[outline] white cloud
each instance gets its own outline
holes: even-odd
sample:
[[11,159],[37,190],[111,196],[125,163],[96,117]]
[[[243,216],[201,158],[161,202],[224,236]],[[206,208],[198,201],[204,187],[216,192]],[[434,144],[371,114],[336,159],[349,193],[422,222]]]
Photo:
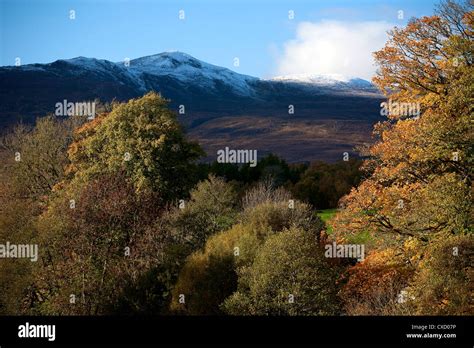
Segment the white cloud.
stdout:
[[285,43],[283,54],[277,59],[277,75],[302,74],[340,74],[370,79],[374,74],[376,69],[372,55],[372,52],[376,51],[383,47],[387,39],[387,30],[391,29],[394,25],[384,21],[346,22],[333,21],[322,21],[317,23],[303,22],[298,25],[295,39]]

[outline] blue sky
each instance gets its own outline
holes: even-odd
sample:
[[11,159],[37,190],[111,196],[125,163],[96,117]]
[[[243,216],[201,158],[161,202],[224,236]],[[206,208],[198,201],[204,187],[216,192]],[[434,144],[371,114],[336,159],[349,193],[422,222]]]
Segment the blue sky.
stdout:
[[[370,75],[370,67],[360,68],[367,55],[356,56],[381,44],[382,36],[376,35],[372,37],[371,31],[383,31],[388,26],[405,24],[409,18],[432,14],[437,1],[425,0],[382,1],[370,0],[353,1],[333,0],[323,1],[295,0],[241,0],[237,1],[199,0],[138,0],[134,1],[102,0],[69,1],[65,0],[0,0],[0,65],[14,65],[15,57],[20,57],[22,64],[51,62],[58,59],[80,56],[92,57],[116,61],[175,50],[186,52],[203,61],[226,67],[241,73],[262,77],[293,73],[334,73],[342,69],[345,73],[364,75]],[[322,52],[346,56],[339,62]],[[347,43],[340,35],[354,34]],[[184,10],[185,20],[179,20],[179,10]],[[239,58],[240,66],[233,66],[235,56]],[[76,19],[69,19],[70,10],[74,10]],[[294,19],[287,18],[290,10],[294,10]],[[403,19],[398,18],[399,10],[403,11]],[[367,41],[359,45],[358,40]]]

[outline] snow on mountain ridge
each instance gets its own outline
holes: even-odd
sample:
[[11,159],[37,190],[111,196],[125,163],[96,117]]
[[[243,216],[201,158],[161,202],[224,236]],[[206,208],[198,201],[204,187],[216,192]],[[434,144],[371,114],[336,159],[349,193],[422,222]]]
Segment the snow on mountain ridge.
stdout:
[[289,74],[291,75],[277,76],[269,80],[273,81],[302,83],[320,85],[334,85],[342,83],[356,86],[361,87],[371,87],[372,85],[369,81],[356,77],[339,74]]
[[78,67],[85,68],[89,70],[105,70],[112,65],[114,65],[115,64],[107,60],[101,59],[82,57],[84,56],[80,56],[75,58],[59,60],[57,61],[62,61]]
[[[157,54],[138,58],[130,60],[128,65],[125,61],[113,62],[102,59],[79,57],[61,60],[43,66],[46,66],[60,62],[65,62],[77,68],[69,71],[74,74],[83,74],[87,72],[102,75],[106,75],[119,80],[121,84],[132,83],[138,86],[143,92],[149,89],[149,76],[170,77],[184,84],[197,86],[201,88],[221,91],[222,87],[239,95],[246,96],[255,96],[258,82],[276,82],[304,84],[307,88],[326,86],[331,90],[339,89],[344,90],[365,90],[375,87],[369,82],[359,78],[337,74],[322,74],[318,75],[296,74],[276,77],[264,80],[247,75],[241,74],[226,68],[201,61],[186,53],[175,51],[173,52],[164,52]],[[39,64],[22,66],[26,69],[41,69],[43,65]]]
[[124,61],[118,62],[113,62],[106,60],[82,57],[82,56],[69,59],[59,60],[88,71],[110,74],[112,69],[124,76],[128,76],[143,90],[147,90],[145,74],[157,76],[169,76],[183,83],[191,83],[198,84],[200,87],[214,89],[218,88],[218,84],[223,84],[238,94],[248,96],[253,95],[254,91],[249,82],[259,81],[258,78],[246,75],[240,74],[226,68],[206,63],[195,58],[188,54],[181,52],[165,52],[157,54],[138,58],[129,61],[128,67]]
[[140,66],[153,64],[158,65],[170,66],[171,61],[180,64],[194,62],[200,62],[199,60],[183,52],[175,51],[173,52],[164,52],[152,55],[141,57],[131,60],[134,64],[132,65],[138,65]]
[[210,64],[199,60],[185,53],[179,52],[164,52],[159,54],[138,58],[130,61],[130,70],[140,73],[145,73],[158,76],[162,75],[171,76],[183,82],[198,81],[204,86],[210,88],[214,88],[216,81],[221,82],[231,87],[241,94],[246,95],[253,94],[253,89],[249,86],[249,82],[259,81],[258,78],[247,75],[240,74],[226,68]]

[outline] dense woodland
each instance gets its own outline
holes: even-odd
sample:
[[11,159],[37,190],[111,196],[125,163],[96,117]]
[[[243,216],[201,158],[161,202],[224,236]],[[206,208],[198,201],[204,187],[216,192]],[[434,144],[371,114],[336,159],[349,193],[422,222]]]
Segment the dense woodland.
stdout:
[[[362,160],[352,159],[335,163],[289,164],[273,154],[259,160],[258,166],[200,163],[204,154],[199,144],[189,141],[166,100],[154,92],[126,102],[102,106],[100,114],[90,122],[79,117],[60,118],[49,116],[38,119],[35,126],[18,125],[2,138],[0,194],[0,242],[39,244],[40,259],[36,263],[26,259],[0,259],[0,314],[90,315],[119,314],[211,315],[216,314],[241,315],[472,315],[474,239],[472,233],[473,156],[472,137],[474,11],[471,5],[447,1],[440,5],[435,16],[414,19],[405,27],[392,29],[385,47],[374,54],[379,69],[374,81],[392,102],[421,104],[419,118],[391,114],[374,128],[374,144],[360,151]],[[365,244],[366,257],[362,262],[349,258],[326,258],[323,246],[332,243]],[[333,218],[321,220],[318,210],[337,208]]]

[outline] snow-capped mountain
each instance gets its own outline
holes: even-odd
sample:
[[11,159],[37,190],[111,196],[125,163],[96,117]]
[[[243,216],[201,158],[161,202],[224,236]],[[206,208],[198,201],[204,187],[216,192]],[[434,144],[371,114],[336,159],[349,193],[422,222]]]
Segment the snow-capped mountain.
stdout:
[[[174,78],[184,83],[192,83],[200,82],[202,87],[211,88],[215,88],[220,84],[226,85],[233,89],[236,93],[247,96],[254,93],[253,88],[249,85],[259,80],[257,78],[237,73],[228,69],[201,61],[185,53],[179,52],[165,52],[159,54],[138,58],[130,61],[129,70],[138,78],[144,78],[144,74],[159,76],[166,76]],[[124,65],[124,63],[118,63],[117,64]]]
[[[123,78],[130,80],[142,91],[152,90],[157,78],[173,79],[177,82],[189,85],[199,84],[200,88],[215,89],[224,86],[239,95],[246,96],[254,95],[254,91],[250,84],[257,82],[258,78],[237,73],[228,69],[201,61],[183,52],[164,52],[159,54],[134,59],[127,62],[112,62],[100,59],[81,57],[56,61],[46,66],[62,64],[67,64],[71,73],[80,76],[89,74],[105,77],[116,77],[120,82]],[[45,70],[44,65],[36,64],[32,65],[26,65],[22,68],[28,69]]]
[[[81,94],[88,98],[95,97],[108,100],[110,97],[120,99],[134,97],[151,90],[159,91],[174,102],[189,102],[199,95],[205,97],[203,101],[211,99],[228,101],[229,106],[241,104],[243,98],[260,101],[280,95],[323,94],[334,93],[355,94],[375,92],[372,84],[362,79],[337,75],[297,75],[281,76],[266,80],[238,73],[226,68],[204,62],[182,52],[165,52],[158,54],[139,58],[128,61],[116,62],[100,59],[81,57],[69,59],[61,59],[48,64],[33,64],[16,67],[0,67],[0,75],[4,81],[14,80],[18,88],[32,89],[31,85],[22,85],[21,80],[28,79],[43,81],[45,88],[55,90],[60,94],[68,93]],[[81,89],[73,93],[72,88]]]
[[[73,102],[100,100],[105,102],[114,100],[123,101],[139,97],[150,91],[159,92],[170,101],[170,107],[176,110],[185,105],[185,114],[180,114],[180,119],[189,132],[209,149],[225,145],[222,141],[242,142],[242,146],[248,146],[256,141],[264,142],[268,145],[251,145],[263,150],[286,153],[288,159],[324,158],[331,152],[340,152],[341,144],[350,144],[353,139],[362,139],[370,133],[371,124],[379,118],[381,96],[369,82],[361,79],[336,75],[294,75],[264,79],[240,74],[229,69],[204,62],[182,52],[165,52],[128,61],[114,62],[101,59],[81,57],[62,59],[46,64],[0,67],[0,130],[20,121],[31,123],[38,117],[54,113],[56,103],[65,100]],[[314,140],[322,136],[315,153]],[[274,138],[282,134],[289,139]],[[291,105],[294,113],[288,113]]]
[[204,62],[195,58],[188,54],[176,51],[177,52],[166,52],[134,59],[127,62],[112,62],[107,60],[82,57],[60,60],[47,64],[32,64],[19,67],[6,67],[2,69],[44,72],[61,69],[72,76],[80,77],[93,76],[98,78],[115,80],[122,85],[127,84],[133,86],[143,92],[154,89],[158,79],[173,80],[188,86],[196,86],[218,92],[223,88],[228,92],[247,97],[258,97],[258,88],[262,83],[266,88],[274,82],[279,83],[300,84],[306,88],[313,88],[320,93],[324,93],[324,87],[331,91],[338,90],[348,93],[366,89],[373,89],[373,85],[368,81],[355,77],[349,77],[338,74],[314,75],[299,74],[280,76],[265,80],[250,76],[237,73],[229,69]]
[[372,83],[366,80],[357,77],[347,76],[339,74],[290,74],[292,75],[277,76],[271,79],[272,81],[276,81],[308,84],[312,85],[340,87],[343,88],[372,88],[374,87]]

